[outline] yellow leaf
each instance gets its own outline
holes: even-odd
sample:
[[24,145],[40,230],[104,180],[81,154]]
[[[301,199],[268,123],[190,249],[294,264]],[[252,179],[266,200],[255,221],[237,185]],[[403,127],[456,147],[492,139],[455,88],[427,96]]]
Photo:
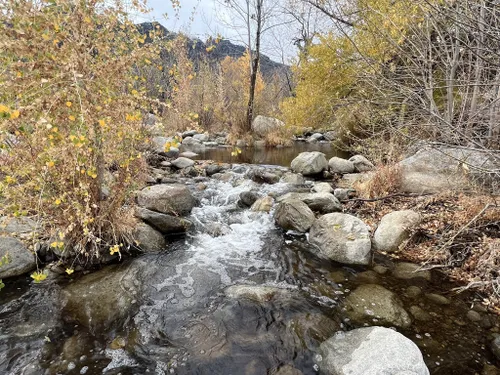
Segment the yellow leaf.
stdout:
[[75,121],[76,120],[75,116],[71,115],[68,117],[70,121]]
[[0,104],[0,113],[10,113],[10,109],[7,106]]
[[57,205],[60,205],[62,203],[61,199],[57,198],[59,199],[56,199],[54,203]]
[[70,101],[68,101],[65,103],[67,107],[71,107],[72,106],[72,102]]
[[20,116],[20,112],[19,110],[15,110],[11,112],[10,117],[12,119],[16,119]]
[[39,283],[47,278],[47,273],[39,271],[36,271],[30,275],[31,277],[35,282],[35,283]]
[[105,120],[103,119],[99,119],[101,120],[98,120],[99,125],[102,127],[106,126],[105,125]]
[[55,165],[54,161],[48,161],[50,162],[46,162],[46,166],[49,167],[49,168],[54,166]]
[[64,271],[69,275],[70,275],[74,273],[74,269],[70,268],[68,268]]

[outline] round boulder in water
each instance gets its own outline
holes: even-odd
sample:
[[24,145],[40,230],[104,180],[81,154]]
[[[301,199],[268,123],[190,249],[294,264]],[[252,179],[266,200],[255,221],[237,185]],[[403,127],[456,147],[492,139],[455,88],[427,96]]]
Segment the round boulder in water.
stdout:
[[277,224],[282,228],[286,230],[293,230],[299,232],[306,232],[312,225],[315,219],[314,213],[312,211],[305,203],[299,200],[289,199],[280,203],[276,209],[274,218]]
[[139,192],[137,198],[137,202],[139,206],[146,208],[150,210],[172,215],[185,215],[189,214],[196,203],[196,200],[186,186],[179,184],[163,184],[148,187]]
[[8,256],[9,262],[0,267],[0,279],[9,277],[18,276],[31,271],[36,268],[35,256],[26,248],[22,242],[15,238],[9,237],[0,237],[0,259]]
[[328,168],[328,163],[323,153],[315,151],[311,152],[302,152],[293,160],[291,164],[291,168],[294,172],[299,173],[303,175],[315,175],[320,173]]
[[359,219],[351,215],[339,213],[331,213],[323,216],[316,220],[311,228],[309,240],[312,244],[317,246],[320,254],[330,259],[341,263],[350,264],[360,264],[365,265],[369,264],[371,257],[371,244],[368,226]]
[[320,349],[321,360],[319,364],[322,373],[334,375],[403,375],[429,375],[429,371],[425,364],[422,354],[416,344],[401,334],[391,329],[380,327],[358,328],[349,332],[340,332],[321,344]]
[[365,157],[361,155],[355,155],[349,159],[353,164],[357,172],[365,172],[370,171],[374,169],[374,165]]
[[353,162],[348,160],[337,157],[332,157],[329,161],[328,166],[329,164],[329,168],[332,173],[338,173],[345,174],[352,173],[355,171],[355,167]]

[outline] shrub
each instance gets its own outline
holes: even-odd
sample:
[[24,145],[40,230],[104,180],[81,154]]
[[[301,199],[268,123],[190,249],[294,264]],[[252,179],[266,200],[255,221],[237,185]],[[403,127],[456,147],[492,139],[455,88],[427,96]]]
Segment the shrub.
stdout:
[[[99,257],[100,253],[123,241],[130,228],[122,224],[123,218],[129,216],[124,206],[129,200],[134,187],[139,183],[138,175],[143,163],[139,149],[144,141],[140,109],[146,105],[144,83],[134,72],[142,66],[152,66],[156,55],[151,44],[145,45],[145,36],[141,36],[128,17],[125,4],[120,1],[71,2],[64,0],[53,0],[40,2],[0,0],[0,8],[9,10],[0,13],[0,58],[2,69],[0,73],[0,143],[3,147],[0,168],[2,213],[10,215],[37,215],[50,236],[56,239],[51,245],[69,252],[83,262]],[[135,11],[145,11],[142,5],[134,3]]]

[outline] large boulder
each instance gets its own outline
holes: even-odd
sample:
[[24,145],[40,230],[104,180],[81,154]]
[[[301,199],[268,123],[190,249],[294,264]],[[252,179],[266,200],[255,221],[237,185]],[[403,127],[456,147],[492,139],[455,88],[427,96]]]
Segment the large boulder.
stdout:
[[299,174],[288,172],[282,176],[281,181],[288,184],[297,185],[301,185],[305,184],[305,180],[303,176]]
[[184,157],[181,156],[171,162],[171,164],[175,167],[179,169],[181,169],[193,166],[195,163],[194,161],[188,158]]
[[8,260],[7,264],[0,265],[0,279],[22,275],[36,269],[35,255],[27,249],[22,242],[15,238],[9,237],[0,237],[0,260],[7,256]]
[[382,218],[380,223],[374,234],[373,243],[376,249],[380,251],[392,252],[397,251],[399,247],[409,236],[410,230],[421,223],[421,216],[413,210],[403,210],[389,213]]
[[25,217],[5,217],[0,217],[0,235],[5,235],[3,234],[12,235],[14,234],[19,235],[26,234],[30,235],[37,230],[37,222],[31,218]]
[[329,160],[328,164],[330,172],[334,173],[347,174],[355,172],[355,167],[353,162],[349,160],[344,159],[337,157],[333,157]]
[[299,232],[306,232],[312,225],[315,219],[314,213],[311,210],[306,204],[299,200],[289,199],[278,204],[274,216],[277,225],[286,230],[291,230]]
[[355,155],[349,159],[353,164],[356,171],[361,173],[362,172],[366,172],[370,171],[374,169],[374,165],[365,157],[361,155]]
[[208,142],[209,140],[209,135],[207,134],[195,134],[192,138],[198,141],[203,143],[204,142]]
[[192,225],[192,223],[186,219],[170,215],[160,213],[146,209],[141,207],[137,207],[135,211],[135,216],[141,219],[153,227],[160,232],[164,234],[174,234],[183,233],[187,231]]
[[278,202],[284,201],[290,199],[294,199],[299,200],[305,203],[311,210],[325,214],[327,213],[338,212],[342,211],[342,205],[339,201],[333,194],[325,192],[305,193],[290,192],[278,198]]
[[319,174],[328,168],[328,163],[323,153],[315,151],[311,152],[303,152],[298,155],[291,163],[291,168],[294,172],[299,173],[306,176]]
[[312,226],[310,232],[309,241],[318,248],[320,254],[330,259],[341,263],[350,264],[361,264],[366,265],[370,263],[371,257],[371,244],[369,230],[367,226],[359,219],[351,215],[339,213],[331,213],[323,216],[316,220]]
[[165,184],[163,185],[156,185],[147,187],[138,193],[137,200],[138,205],[147,209],[170,215],[186,215],[190,213],[192,209],[196,204],[196,200],[186,186],[179,184]]
[[345,301],[345,308],[348,315],[351,320],[359,324],[370,323],[375,319],[382,325],[394,326],[406,328],[410,326],[412,321],[409,315],[404,308],[403,304],[396,294],[377,284],[367,284],[360,286],[349,295]]
[[164,250],[166,247],[166,243],[164,238],[162,234],[158,231],[153,228],[149,225],[141,222],[136,225],[133,232],[133,237],[138,248],[145,252],[156,252]]
[[496,159],[481,151],[451,147],[434,147],[426,146],[412,156],[405,159],[399,163],[401,174],[401,190],[405,192],[414,193],[438,193],[447,190],[463,191],[471,188],[472,184],[476,181],[484,183],[488,186],[494,187],[495,181],[494,174],[488,173],[488,170],[498,170],[500,167],[499,155]]
[[254,134],[260,137],[264,137],[270,133],[271,133],[282,128],[285,124],[281,121],[277,119],[263,116],[259,115],[260,116],[256,116],[252,123],[251,127]]
[[331,375],[430,375],[424,361],[422,354],[416,344],[401,334],[391,329],[382,327],[359,328],[348,332],[340,332],[321,344],[320,349],[321,360],[319,364],[321,373]]
[[265,196],[256,200],[251,207],[251,210],[257,212],[270,212],[274,203],[274,201],[273,197],[269,196]]
[[319,183],[315,183],[312,189],[313,192],[320,193],[331,193],[334,191],[330,183],[324,182],[317,182]]
[[258,192],[252,191],[245,191],[240,193],[239,198],[240,198],[240,202],[245,206],[250,207],[260,198],[260,194]]

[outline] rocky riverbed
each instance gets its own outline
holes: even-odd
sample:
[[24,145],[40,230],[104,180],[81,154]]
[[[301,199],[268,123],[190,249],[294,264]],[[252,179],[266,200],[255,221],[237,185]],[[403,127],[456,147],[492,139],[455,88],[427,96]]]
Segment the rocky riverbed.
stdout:
[[399,211],[385,216],[376,228],[345,212],[345,203],[353,196],[352,188],[336,188],[329,182],[319,181],[326,171],[335,173],[368,172],[374,165],[360,156],[348,160],[326,159],[322,153],[300,154],[290,168],[201,162],[175,164],[175,159],[159,161],[150,171],[150,186],[138,193],[136,215],[140,220],[136,233],[143,255],[103,267],[100,271],[69,276],[53,274],[42,284],[32,284],[26,276],[10,277],[0,295],[0,373],[13,374],[314,374],[495,374],[497,370],[500,342],[498,317],[483,307],[478,296],[468,292],[458,295],[449,292],[453,286],[439,272],[423,271],[416,265],[389,259],[378,252],[395,251],[406,237],[408,228],[421,220],[417,212]]

